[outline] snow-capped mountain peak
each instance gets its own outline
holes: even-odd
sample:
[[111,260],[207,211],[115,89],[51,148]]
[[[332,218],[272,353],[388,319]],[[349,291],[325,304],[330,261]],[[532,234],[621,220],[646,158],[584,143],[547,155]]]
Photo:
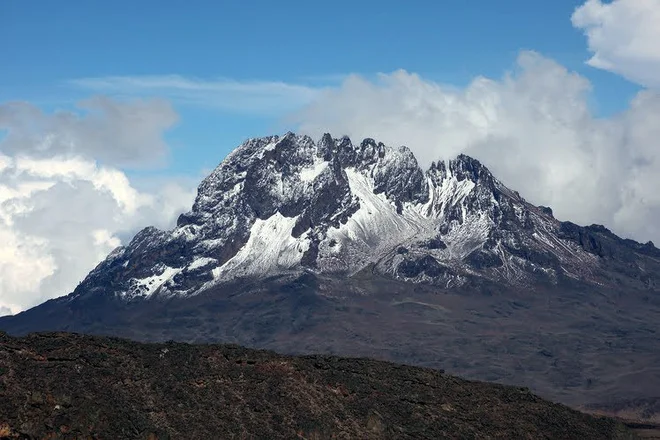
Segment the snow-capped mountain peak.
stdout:
[[370,266],[383,275],[413,282],[433,283],[448,287],[481,280],[528,284],[540,279],[554,283],[579,276],[582,280],[602,283],[597,254],[583,242],[584,230],[577,233],[553,217],[550,209],[531,205],[496,179],[482,163],[466,155],[433,163],[428,170],[421,169],[409,148],[388,146],[368,138],[355,145],[348,137],[334,138],[326,133],[319,141],[289,132],[285,135],[249,139],[233,151],[200,185],[192,209],[179,217],[176,228],[168,232],[149,227],[137,234],[129,244],[116,250],[82,282],[76,292],[101,291],[129,298],[163,295],[190,295],[227,281],[245,277],[261,277],[286,272],[309,271],[329,275],[350,275]]

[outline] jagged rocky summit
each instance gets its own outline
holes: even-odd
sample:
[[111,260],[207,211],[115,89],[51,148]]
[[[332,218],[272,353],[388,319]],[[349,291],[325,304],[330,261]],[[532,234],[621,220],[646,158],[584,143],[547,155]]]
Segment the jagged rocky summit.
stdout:
[[249,140],[237,148],[201,183],[192,209],[179,217],[177,226],[168,232],[146,227],[126,245],[113,250],[70,295],[48,301],[13,317],[0,317],[0,329],[17,336],[36,331],[62,331],[119,336],[145,341],[228,342],[294,354],[319,353],[368,357],[442,369],[468,378],[527,386],[545,397],[575,406],[657,398],[660,394],[660,297],[658,290],[660,251],[651,243],[642,244],[618,237],[601,225],[581,226],[554,218],[549,207],[534,206],[494,177],[482,163],[465,155],[436,162],[424,171],[406,147],[393,148],[368,138],[356,145],[349,139],[323,136],[319,141],[292,133]]
[[[496,179],[480,161],[464,155],[448,161],[439,161],[423,171],[407,147],[392,148],[368,138],[356,145],[347,137],[336,139],[327,134],[315,143],[310,137],[288,133],[283,136],[250,139],[234,150],[200,185],[192,210],[180,216],[174,229],[166,232],[150,227],[140,231],[128,245],[115,249],[81,284],[75,292],[103,292],[128,299],[153,295],[191,295],[231,280],[310,270],[316,274],[351,275],[367,267],[389,277],[450,287],[483,280],[523,285],[540,282],[557,283],[572,279],[601,284],[617,283],[598,262],[609,251],[607,240],[615,236],[601,226],[585,228],[555,219],[550,208],[534,206]],[[660,256],[653,244],[641,245],[631,241],[618,252]],[[650,286],[655,282],[642,267],[632,274],[637,284]]]

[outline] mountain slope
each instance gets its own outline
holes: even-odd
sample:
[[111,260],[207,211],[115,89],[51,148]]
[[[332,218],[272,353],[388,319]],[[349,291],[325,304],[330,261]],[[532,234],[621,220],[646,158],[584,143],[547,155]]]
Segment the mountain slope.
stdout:
[[421,169],[408,148],[391,148],[368,138],[358,144],[326,135],[318,142],[290,133],[284,136],[252,139],[239,146],[200,184],[194,205],[170,232],[147,227],[97,266],[70,295],[50,301],[14,317],[0,318],[0,328],[16,335],[39,330],[60,330],[116,335],[150,341],[232,342],[291,353],[329,353],[365,356],[439,368],[471,378],[525,385],[544,396],[574,405],[660,396],[660,300],[657,281],[660,274],[660,251],[652,245],[621,239],[600,225],[584,227],[555,219],[550,208],[534,206],[496,179],[484,165],[465,155]]
[[633,439],[633,434],[611,419],[593,417],[541,399],[523,389],[462,380],[436,371],[367,360],[317,356],[295,358],[233,346],[174,344],[141,344],[115,339],[86,337],[69,334],[44,334],[18,339],[0,335],[0,438],[77,438],[148,439],[185,438],[206,439],[229,438],[416,438],[460,438]]

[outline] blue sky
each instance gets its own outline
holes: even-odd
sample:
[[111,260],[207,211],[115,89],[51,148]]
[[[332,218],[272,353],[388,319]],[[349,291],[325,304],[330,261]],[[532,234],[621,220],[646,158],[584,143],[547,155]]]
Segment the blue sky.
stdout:
[[[333,2],[281,1],[138,1],[91,2],[80,0],[49,2],[25,0],[0,2],[0,40],[5,61],[0,76],[0,101],[26,100],[47,110],[71,107],[74,102],[91,94],[90,90],[71,85],[70,80],[119,76],[172,75],[203,80],[226,79],[241,81],[277,81],[313,86],[336,84],[340,76],[355,73],[367,76],[403,69],[439,83],[464,86],[479,75],[497,79],[512,67],[520,50],[532,49],[587,77],[595,88],[590,100],[597,114],[608,115],[622,110],[639,87],[616,75],[584,64],[589,57],[584,34],[572,26],[570,16],[582,2],[574,0],[531,0],[405,2],[395,1],[337,1]],[[173,150],[169,167],[155,172],[192,174],[215,166],[229,150],[248,137],[263,135],[294,127],[281,122],[284,115],[235,110],[231,108],[210,108],[192,103],[173,102],[181,120],[166,136]],[[144,96],[150,96],[154,91],[144,90]]]

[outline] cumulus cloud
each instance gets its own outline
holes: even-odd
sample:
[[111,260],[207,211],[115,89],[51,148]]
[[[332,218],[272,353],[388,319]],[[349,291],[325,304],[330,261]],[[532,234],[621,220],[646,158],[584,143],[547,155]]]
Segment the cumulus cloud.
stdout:
[[[189,182],[170,181],[162,185],[137,185],[117,165],[126,163],[150,165],[155,156],[166,154],[166,146],[162,140],[163,132],[177,119],[169,105],[147,101],[118,102],[100,97],[83,105],[85,109],[94,108],[93,112],[81,114],[66,113],[46,114],[25,102],[1,105],[1,120],[8,133],[0,142],[0,243],[0,314],[15,313],[48,299],[69,293],[84,276],[114,248],[130,238],[137,230],[149,225],[165,228],[172,227],[179,212],[189,209],[194,195],[194,186]],[[102,164],[93,157],[105,158]]]
[[660,88],[660,26],[660,0],[617,0],[607,3],[597,0],[589,0],[575,10],[571,18],[573,26],[583,31],[587,37],[589,50],[594,54],[588,61],[589,65],[619,74],[632,81],[647,87]]
[[[109,94],[136,96],[152,95],[165,97],[181,104],[195,105],[233,112],[253,114],[261,116],[276,116],[284,112],[291,111],[309,103],[318,95],[320,89],[312,86],[275,81],[240,81],[224,78],[210,80],[173,75],[152,75],[150,76],[121,76],[82,78],[69,81],[70,85],[87,90]],[[330,78],[316,78],[315,82],[322,81],[336,81],[337,75]]]
[[459,90],[441,85],[404,71],[381,75],[374,82],[355,75],[349,78],[337,89],[326,91],[311,105],[295,115],[301,131],[317,136],[326,131],[338,136],[345,134],[357,139],[372,137],[391,145],[408,145],[422,165],[427,167],[431,161],[451,158],[460,153],[466,153],[484,162],[498,178],[534,203],[552,206],[557,217],[585,224],[598,223],[606,225],[623,235],[646,241],[650,239],[660,242],[660,191],[660,157],[657,153],[657,141],[660,137],[660,94],[650,91],[639,92],[625,113],[608,119],[600,119],[591,114],[588,101],[592,86],[587,79],[534,52],[522,52],[513,71],[499,79],[475,78],[465,89]]

